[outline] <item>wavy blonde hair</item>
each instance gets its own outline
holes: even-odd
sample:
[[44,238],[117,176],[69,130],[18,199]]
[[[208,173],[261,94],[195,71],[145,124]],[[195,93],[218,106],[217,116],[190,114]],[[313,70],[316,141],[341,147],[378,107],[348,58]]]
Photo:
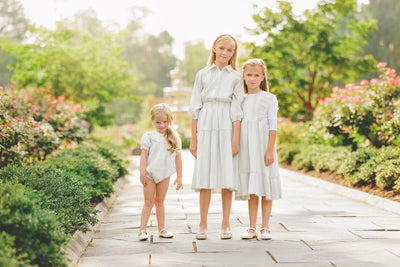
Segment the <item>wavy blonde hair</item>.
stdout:
[[162,116],[166,116],[169,124],[169,126],[166,131],[164,135],[165,138],[169,146],[168,146],[167,150],[171,152],[171,154],[178,150],[179,150],[178,145],[178,141],[177,136],[176,136],[171,128],[171,125],[174,119],[174,116],[172,111],[170,107],[165,103],[161,103],[153,106],[150,112],[152,121],[157,117]]
[[[252,67],[259,66],[264,75],[264,79],[263,80],[260,84],[260,89],[264,91],[269,92],[269,86],[267,80],[267,67],[265,63],[262,59],[248,59],[243,65],[242,69],[243,75],[247,67],[251,66]],[[248,88],[246,82],[244,82],[244,91],[247,95],[248,91]]]
[[214,42],[210,52],[209,60],[208,61],[208,66],[210,66],[215,63],[216,59],[216,54],[213,50],[213,49],[218,42],[225,41],[229,41],[233,42],[234,46],[234,53],[230,60],[229,61],[229,65],[231,65],[233,69],[238,70],[237,67],[238,47],[238,45],[236,39],[232,36],[228,34],[223,34],[219,36],[218,36]]

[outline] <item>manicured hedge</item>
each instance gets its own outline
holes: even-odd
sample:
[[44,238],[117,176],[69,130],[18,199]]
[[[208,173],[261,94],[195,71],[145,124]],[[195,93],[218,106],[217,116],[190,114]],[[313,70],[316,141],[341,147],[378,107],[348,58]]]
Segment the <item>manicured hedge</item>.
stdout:
[[372,147],[364,147],[352,152],[347,147],[333,147],[325,145],[284,144],[278,146],[278,155],[279,161],[296,166],[301,169],[324,171],[334,171],[343,175],[346,180],[351,184],[356,185],[368,184],[372,183],[383,189],[393,189],[400,190],[400,149],[393,147],[384,147],[380,149]]
[[39,200],[35,194],[27,190],[23,185],[6,182],[6,183],[0,181],[0,233],[6,232],[5,240],[9,245],[14,240],[15,251],[8,251],[8,255],[15,260],[19,260],[14,255],[23,257],[26,256],[32,265],[37,264],[41,266],[65,266],[65,262],[63,248],[66,244],[69,238],[63,231],[55,215],[47,209],[42,209]]
[[45,161],[30,165],[10,165],[0,169],[0,266],[58,266],[66,266],[64,249],[72,233],[77,230],[86,231],[97,222],[95,215],[97,211],[93,208],[94,204],[100,202],[105,196],[109,196],[113,191],[113,182],[127,173],[127,162],[122,153],[116,148],[106,144],[92,143],[87,143],[74,149],[67,150],[57,154]]

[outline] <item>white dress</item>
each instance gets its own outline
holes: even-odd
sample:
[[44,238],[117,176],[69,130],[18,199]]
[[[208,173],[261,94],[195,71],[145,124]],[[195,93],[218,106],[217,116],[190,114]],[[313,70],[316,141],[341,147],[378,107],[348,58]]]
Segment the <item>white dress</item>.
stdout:
[[232,122],[242,119],[243,114],[241,108],[241,104],[243,97],[243,81],[240,73],[236,71],[229,65],[220,70],[216,65],[212,65],[199,71],[196,76],[189,109],[189,113],[192,119],[197,119],[197,160],[196,158],[192,184],[192,188],[197,191],[201,189],[228,189],[235,191],[238,185],[238,173],[237,156],[232,159],[232,149],[231,145],[232,137]]
[[250,194],[254,194],[258,196],[265,196],[266,199],[273,200],[281,198],[281,186],[276,149],[274,147],[274,163],[266,168],[264,157],[268,146],[269,136],[269,130],[277,130],[277,117],[278,103],[275,95],[264,91],[253,94],[248,94],[243,101],[243,117],[241,125],[239,159],[239,187],[234,199],[249,200]]
[[176,172],[175,162],[175,158],[177,154],[181,153],[181,140],[176,132],[173,132],[177,138],[179,150],[171,154],[168,150],[168,144],[163,134],[159,133],[155,130],[150,132],[146,132],[142,137],[141,142],[141,148],[149,151],[146,169],[146,176],[149,178],[154,180],[156,184],[169,177]]

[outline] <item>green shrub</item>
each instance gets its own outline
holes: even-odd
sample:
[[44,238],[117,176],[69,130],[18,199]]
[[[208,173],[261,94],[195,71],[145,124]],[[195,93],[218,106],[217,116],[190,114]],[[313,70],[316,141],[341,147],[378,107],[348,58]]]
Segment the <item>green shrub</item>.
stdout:
[[49,164],[68,171],[71,171],[79,176],[83,186],[87,188],[91,198],[91,203],[98,203],[102,201],[104,197],[109,197],[114,192],[113,183],[119,176],[119,171],[115,168],[112,167],[110,161],[101,156],[94,148],[84,147],[79,147],[75,149],[62,152],[47,160],[45,164]]
[[396,182],[400,177],[400,158],[396,158],[398,159],[394,159],[382,162],[377,168],[376,170],[376,174],[375,181],[377,186],[383,189],[391,189],[395,186]]
[[110,161],[111,165],[112,166],[118,170],[118,176],[114,177],[114,180],[119,179],[117,178],[122,177],[128,173],[127,166],[128,166],[128,162],[122,151],[115,146],[114,146],[110,144],[95,142],[94,144],[95,148],[102,156]]
[[295,155],[301,152],[301,151],[305,146],[306,145],[294,144],[288,144],[284,143],[286,144],[280,144],[277,149],[278,158],[279,162],[283,162],[289,164],[291,164]]
[[89,230],[88,225],[95,225],[98,221],[93,215],[97,212],[91,207],[90,198],[85,189],[81,184],[76,174],[60,169],[52,165],[39,164],[30,166],[20,166],[10,165],[0,170],[0,176],[3,180],[10,181],[15,181],[22,184],[38,193],[40,198],[42,207],[52,210],[56,215],[66,233],[72,232],[78,230],[85,232]]
[[[61,227],[54,214],[45,209],[41,209],[36,195],[26,190],[23,185],[0,182],[0,232],[4,231],[9,235],[15,237],[14,243],[18,257],[27,257],[31,264],[37,264],[41,266],[66,266],[64,249],[69,237],[61,230]],[[9,238],[6,242],[10,242]]]
[[366,163],[370,158],[376,157],[379,153],[378,149],[377,149],[373,147],[363,147],[351,153],[349,157],[345,160],[343,164],[338,171],[338,172],[343,174],[346,178],[347,177],[359,171],[361,166],[362,165]]
[[0,266],[3,267],[15,267],[32,266],[26,258],[28,256],[26,253],[20,254],[22,255],[17,256],[17,251],[14,243],[15,237],[11,236],[5,232],[1,232],[0,235]]
[[190,138],[185,137],[181,137],[182,145],[182,149],[188,149],[190,146]]

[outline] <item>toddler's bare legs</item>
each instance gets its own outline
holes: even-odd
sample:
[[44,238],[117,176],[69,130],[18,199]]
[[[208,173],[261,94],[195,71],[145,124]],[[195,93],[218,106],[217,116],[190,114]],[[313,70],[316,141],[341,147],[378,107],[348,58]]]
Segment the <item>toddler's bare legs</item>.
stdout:
[[165,226],[165,212],[164,201],[168,190],[170,179],[171,178],[167,178],[159,182],[156,186],[156,192],[155,199],[156,213],[158,225],[158,230],[161,231]]
[[250,228],[254,228],[249,230],[250,233],[253,233],[254,231],[253,229],[256,229],[257,221],[257,217],[259,201],[259,197],[253,194],[250,195],[250,200],[248,200],[249,219],[250,221]]
[[261,208],[262,212],[262,223],[261,228],[265,228],[269,229],[269,221],[272,209],[273,200],[266,200],[265,197],[262,197],[262,204]]
[[140,230],[146,230],[147,223],[149,219],[151,212],[153,206],[155,201],[156,185],[154,181],[149,179],[147,185],[143,185],[144,199],[144,204],[142,209]]
[[200,220],[199,233],[206,233],[207,231],[207,220],[209,208],[211,200],[211,189],[201,189],[200,192],[199,202],[200,206]]
[[233,193],[231,190],[225,189],[221,189],[221,197],[223,213],[223,216],[221,228],[223,231],[230,230],[230,223],[229,221],[232,203],[232,197]]

